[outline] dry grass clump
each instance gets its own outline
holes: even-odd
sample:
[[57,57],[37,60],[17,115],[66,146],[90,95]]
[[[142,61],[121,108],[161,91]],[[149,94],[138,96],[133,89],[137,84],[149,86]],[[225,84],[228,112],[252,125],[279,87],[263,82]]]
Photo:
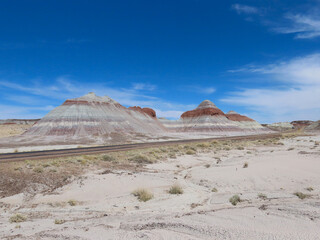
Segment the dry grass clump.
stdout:
[[319,141],[315,141],[315,144],[313,145],[318,146],[320,145],[320,142]]
[[248,162],[246,162],[243,164],[243,168],[248,168]]
[[36,167],[32,170],[36,173],[42,173],[44,171],[43,168],[43,167],[38,166],[40,167]]
[[10,217],[9,221],[11,222],[9,223],[18,223],[23,222],[27,220],[27,217],[18,213],[19,214],[16,214]]
[[229,200],[230,203],[235,206],[240,202],[241,202],[241,200],[239,196],[237,195],[233,195],[235,196],[232,196]]
[[54,223],[59,225],[64,223],[67,221],[60,219],[55,219]]
[[292,147],[290,148],[288,148],[287,151],[291,151],[295,149]]
[[244,147],[240,146],[236,148],[239,150],[244,150]]
[[195,146],[202,148],[209,148],[210,146],[210,144],[206,142],[202,143],[199,143]]
[[171,194],[178,194],[176,195],[180,194],[183,194],[183,190],[181,186],[177,184],[176,184],[172,186],[171,187],[168,192]]
[[196,153],[197,152],[191,149],[190,149],[186,151],[186,154],[189,155],[195,155]]
[[315,190],[311,187],[307,187],[309,188],[306,188],[306,190],[311,192],[311,191]]
[[147,156],[145,155],[139,154],[134,156],[133,156],[127,159],[130,161],[135,162],[142,164],[154,163],[154,160]]
[[298,198],[303,199],[310,197],[310,195],[302,193],[303,192],[296,192],[292,194],[298,197]]
[[102,161],[112,162],[115,162],[116,160],[117,159],[113,156],[109,155],[102,155],[102,159],[101,157]]
[[68,203],[70,206],[76,206],[77,205],[77,201],[75,200],[69,200]]
[[138,198],[139,201],[143,201],[144,202],[148,201],[153,198],[153,195],[149,190],[145,189],[137,189],[131,193],[133,194],[133,195]]
[[218,192],[218,189],[214,187],[215,188],[212,188],[211,192]]
[[258,198],[265,200],[267,199],[267,196],[265,194],[261,193],[259,193],[258,196]]
[[209,164],[205,164],[205,167],[208,168],[212,165]]

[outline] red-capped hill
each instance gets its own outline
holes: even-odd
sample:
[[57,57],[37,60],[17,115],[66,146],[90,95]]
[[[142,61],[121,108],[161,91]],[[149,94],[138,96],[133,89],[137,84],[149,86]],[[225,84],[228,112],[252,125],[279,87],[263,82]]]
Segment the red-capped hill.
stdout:
[[217,108],[215,104],[208,100],[204,100],[196,109],[190,111],[184,112],[181,116],[181,118],[190,118],[202,116],[211,116],[218,115],[225,116],[225,115],[221,110]]
[[129,109],[138,111],[146,114],[154,118],[156,118],[156,113],[153,109],[149,108],[142,108],[138,106],[132,106],[134,107],[129,107]]
[[246,116],[242,115],[241,115],[238,113],[234,111],[229,111],[226,115],[229,120],[234,121],[254,121],[254,120]]

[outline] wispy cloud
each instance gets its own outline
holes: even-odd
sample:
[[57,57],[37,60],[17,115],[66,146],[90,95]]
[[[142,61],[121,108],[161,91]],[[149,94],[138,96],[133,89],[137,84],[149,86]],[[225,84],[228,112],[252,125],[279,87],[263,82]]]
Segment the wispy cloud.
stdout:
[[257,14],[259,13],[259,9],[255,7],[241,4],[234,4],[230,7],[234,10],[239,14],[243,14],[241,13],[248,14]]
[[244,89],[240,91],[232,92],[226,97],[220,100],[226,103],[243,106],[251,110],[258,120],[270,122],[279,121],[289,121],[301,119],[305,119],[320,120],[320,114],[320,54],[313,54],[264,66],[256,67],[243,68],[236,74],[243,74],[247,76],[253,76],[265,77],[275,82],[285,83],[287,87],[279,89],[264,88]]
[[299,14],[287,14],[286,13],[285,18],[290,22],[286,24],[281,24],[281,25],[273,28],[274,31],[278,33],[285,34],[295,34],[295,38],[302,39],[308,39],[315,38],[320,36],[320,19],[319,14],[311,14],[307,15]]
[[208,95],[214,93],[216,90],[216,88],[209,86],[204,86],[192,85],[188,85],[190,86],[186,86],[180,87],[181,92],[182,91],[186,91],[200,94],[204,94]]
[[[44,114],[42,116],[51,109],[45,108],[42,104],[49,102],[53,102],[59,105],[66,99],[75,98],[86,94],[89,92],[95,92],[97,95],[102,96],[107,95],[125,106],[138,106],[154,108],[158,110],[157,115],[160,117],[175,118],[180,116],[180,113],[195,107],[194,105],[187,105],[174,102],[170,102],[152,95],[157,88],[157,86],[151,84],[137,83],[133,84],[131,88],[121,88],[113,87],[102,84],[87,84],[78,82],[70,79],[70,77],[66,75],[67,76],[61,76],[56,79],[49,85],[42,83],[39,81],[35,84],[28,83],[28,88],[23,84],[0,80],[0,87],[1,91],[7,90],[6,95],[2,95],[0,99],[5,99],[13,104],[7,105],[2,105],[3,108],[8,110],[0,112],[0,118],[7,118],[11,116],[29,116],[39,117],[39,115]],[[18,101],[21,104],[15,105],[13,103],[17,104]],[[146,94],[147,91],[151,94]]]

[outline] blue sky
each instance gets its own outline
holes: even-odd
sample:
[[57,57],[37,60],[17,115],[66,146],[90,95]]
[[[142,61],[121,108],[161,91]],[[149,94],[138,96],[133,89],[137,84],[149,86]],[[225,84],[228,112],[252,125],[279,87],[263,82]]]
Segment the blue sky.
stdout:
[[37,118],[43,116],[66,99],[81,96],[93,90],[98,95],[108,95],[125,106],[136,105],[155,108],[159,117],[178,118],[182,112],[195,108],[202,100],[209,99],[224,111],[234,110],[263,122],[291,121],[301,119],[320,120],[320,0],[306,1],[253,0],[249,1],[175,0],[96,1],[68,0],[32,0],[28,1],[2,0],[0,4],[0,119],[9,118]]

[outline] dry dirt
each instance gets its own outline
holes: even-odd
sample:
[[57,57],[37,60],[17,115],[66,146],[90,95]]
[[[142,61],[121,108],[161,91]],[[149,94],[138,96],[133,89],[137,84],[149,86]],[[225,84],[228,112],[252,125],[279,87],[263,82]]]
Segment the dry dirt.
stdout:
[[33,124],[0,124],[0,138],[2,138],[14,136],[20,135],[33,126],[31,125]]
[[[107,156],[87,156],[65,159],[2,164],[0,170],[0,239],[227,239],[319,239],[320,233],[320,135],[253,141],[224,141],[174,146],[111,154]],[[138,188],[145,189],[153,194],[153,198],[145,202],[139,200],[131,193]],[[168,190],[174,183],[182,187],[183,194],[169,194]],[[234,206],[228,199],[237,194],[241,201]],[[26,218],[21,222],[10,222],[17,213]],[[304,193],[299,195],[302,199],[293,194],[297,192]]]

